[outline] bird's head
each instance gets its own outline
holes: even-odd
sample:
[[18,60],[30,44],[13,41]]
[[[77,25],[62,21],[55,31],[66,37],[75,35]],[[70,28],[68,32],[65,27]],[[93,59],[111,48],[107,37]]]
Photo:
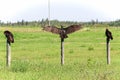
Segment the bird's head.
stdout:
[[61,25],[61,29],[63,29],[63,27],[65,26]]
[[106,30],[107,31],[109,31],[107,27]]

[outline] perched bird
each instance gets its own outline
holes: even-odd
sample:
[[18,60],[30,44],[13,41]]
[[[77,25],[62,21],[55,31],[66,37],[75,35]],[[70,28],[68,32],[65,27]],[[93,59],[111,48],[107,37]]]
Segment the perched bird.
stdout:
[[54,26],[47,26],[43,28],[43,30],[57,34],[59,34],[62,41],[64,41],[64,38],[68,38],[67,34],[73,33],[74,32],[82,28],[81,25],[71,25],[66,28],[62,28],[64,27],[62,25],[61,28],[58,28]]
[[107,42],[110,42],[108,41],[113,40],[113,37],[111,32],[107,29],[106,28],[105,34],[107,38]]
[[13,35],[10,31],[6,30],[5,32],[4,30],[4,35],[5,35],[7,39],[7,43],[10,43],[8,44],[13,43],[14,43],[14,36]]

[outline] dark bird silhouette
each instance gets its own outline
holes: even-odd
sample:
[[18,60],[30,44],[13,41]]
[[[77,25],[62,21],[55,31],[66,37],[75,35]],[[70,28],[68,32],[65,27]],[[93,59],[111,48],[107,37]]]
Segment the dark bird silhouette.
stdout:
[[13,43],[14,43],[14,36],[13,35],[10,31],[6,30],[5,32],[4,30],[4,35],[5,35],[7,39],[7,43],[10,43],[8,44]]
[[105,34],[107,38],[107,42],[110,42],[108,41],[113,40],[113,37],[111,32],[107,29],[106,28]]
[[61,28],[58,28],[54,26],[47,26],[43,28],[43,30],[57,34],[59,34],[62,41],[64,41],[64,38],[68,38],[67,34],[73,33],[74,32],[82,28],[81,25],[71,25],[66,28],[62,28],[64,27],[62,25]]

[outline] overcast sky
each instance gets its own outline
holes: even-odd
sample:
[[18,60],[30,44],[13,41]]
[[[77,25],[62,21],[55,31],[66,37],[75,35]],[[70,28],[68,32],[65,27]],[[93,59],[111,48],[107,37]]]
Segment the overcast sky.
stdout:
[[[89,21],[98,19],[98,21],[111,21],[115,20],[120,19],[120,9],[119,11],[120,5],[120,0],[50,0],[50,18],[51,20],[55,19],[63,21]],[[10,21],[14,22],[19,21],[23,19],[26,21],[41,20],[43,17],[44,19],[48,18],[48,0],[0,0],[0,20],[5,22]]]

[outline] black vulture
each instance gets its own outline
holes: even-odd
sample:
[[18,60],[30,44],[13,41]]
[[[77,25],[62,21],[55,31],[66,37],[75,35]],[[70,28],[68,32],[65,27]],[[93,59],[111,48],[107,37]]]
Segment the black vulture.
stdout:
[[73,33],[74,32],[82,28],[81,25],[71,25],[66,28],[62,28],[64,27],[62,25],[61,28],[58,28],[54,26],[47,26],[43,28],[43,30],[57,34],[59,34],[61,39],[62,39],[63,42],[64,38],[68,38],[67,34]]
[[113,40],[113,37],[111,32],[107,29],[106,28],[105,34],[107,38],[107,42],[110,42],[108,41]]
[[5,35],[7,39],[7,43],[10,43],[8,44],[13,43],[14,43],[14,36],[13,35],[10,31],[6,30],[5,32],[4,30],[4,35]]

